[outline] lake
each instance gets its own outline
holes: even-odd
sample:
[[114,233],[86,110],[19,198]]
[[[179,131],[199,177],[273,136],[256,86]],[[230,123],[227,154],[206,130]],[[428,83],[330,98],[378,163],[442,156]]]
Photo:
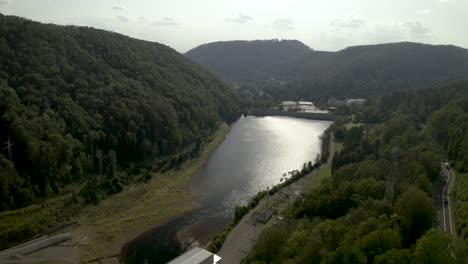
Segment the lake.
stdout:
[[283,117],[256,117],[250,116],[240,119],[231,126],[231,130],[224,141],[192,178],[191,191],[195,201],[199,203],[199,208],[190,213],[179,217],[161,226],[147,232],[131,242],[127,249],[127,259],[132,263],[164,263],[180,254],[183,249],[179,242],[184,244],[195,243],[203,247],[217,233],[232,220],[235,206],[247,204],[252,197],[260,191],[278,184],[283,174],[293,170],[300,170],[305,162],[313,161],[320,152],[321,146],[320,136],[330,126],[332,122]]

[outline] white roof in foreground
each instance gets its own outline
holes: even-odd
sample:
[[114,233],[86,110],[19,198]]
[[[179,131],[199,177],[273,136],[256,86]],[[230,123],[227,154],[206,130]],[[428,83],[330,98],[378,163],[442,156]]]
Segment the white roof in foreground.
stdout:
[[218,256],[206,250],[201,248],[195,247],[169,262],[168,264],[215,264],[219,261],[222,259]]

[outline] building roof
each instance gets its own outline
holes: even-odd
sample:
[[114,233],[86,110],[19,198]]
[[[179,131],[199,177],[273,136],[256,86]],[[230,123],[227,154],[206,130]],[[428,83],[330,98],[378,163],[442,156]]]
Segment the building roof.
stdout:
[[298,101],[299,105],[307,105],[311,106],[315,105],[311,102],[305,101],[299,101],[299,103]]
[[297,105],[297,102],[291,101],[283,101],[282,104],[284,106],[293,106]]
[[349,98],[351,99],[346,99],[346,101],[348,104],[355,103],[362,103],[366,100],[365,99],[359,98]]
[[218,256],[206,250],[201,248],[195,247],[169,262],[168,264],[190,264],[211,263],[215,264],[222,259]]

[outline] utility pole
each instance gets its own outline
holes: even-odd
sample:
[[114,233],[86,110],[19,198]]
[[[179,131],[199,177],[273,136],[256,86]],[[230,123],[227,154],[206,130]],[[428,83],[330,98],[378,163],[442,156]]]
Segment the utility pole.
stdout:
[[269,185],[267,188],[267,198],[266,205],[266,209],[265,212],[268,208],[269,196]]
[[15,144],[11,143],[11,142],[8,136],[8,141],[4,143],[7,146],[3,149],[7,149],[8,151],[8,157],[11,162],[12,160],[12,151],[11,147]]

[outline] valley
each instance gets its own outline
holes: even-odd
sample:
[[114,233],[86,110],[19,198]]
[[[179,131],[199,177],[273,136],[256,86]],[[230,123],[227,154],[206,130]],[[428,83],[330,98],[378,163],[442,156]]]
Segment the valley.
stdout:
[[[108,7],[105,1],[93,4],[102,7],[94,9],[77,2],[77,15],[92,12],[103,15],[99,28],[89,27],[100,18],[38,22],[16,15],[29,9],[20,1],[0,1],[0,158],[0,263],[129,263],[185,263],[218,262],[218,254],[224,263],[405,264],[445,263],[462,264],[468,262],[468,52],[465,46],[445,45],[418,22],[396,23],[394,27],[411,38],[396,38],[391,41],[375,41],[357,28],[367,28],[374,22],[353,18],[350,25],[338,20],[321,22],[328,27],[320,36],[352,30],[367,41],[335,49],[315,49],[306,35],[296,34],[301,26],[286,18],[277,18],[271,23],[239,13],[238,17],[223,18],[210,13],[216,23],[206,22],[200,35],[195,35],[198,17],[188,32],[186,18],[196,11],[177,9],[180,18],[163,16],[171,4],[156,0],[146,11],[138,4]],[[73,4],[44,1],[47,10],[35,5],[37,12],[56,16]],[[257,36],[270,36],[303,36],[306,42],[294,39],[253,39]],[[164,43],[190,42],[190,49],[176,49]],[[153,22],[136,12],[136,8],[155,15]],[[438,5],[454,6],[464,4],[439,0]],[[242,35],[241,27],[249,28],[255,35]],[[233,40],[238,33],[250,40]],[[319,48],[331,44],[325,41],[316,43]],[[415,34],[427,42],[418,43]]]

